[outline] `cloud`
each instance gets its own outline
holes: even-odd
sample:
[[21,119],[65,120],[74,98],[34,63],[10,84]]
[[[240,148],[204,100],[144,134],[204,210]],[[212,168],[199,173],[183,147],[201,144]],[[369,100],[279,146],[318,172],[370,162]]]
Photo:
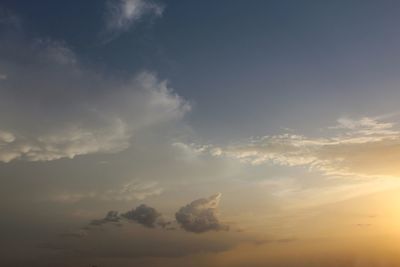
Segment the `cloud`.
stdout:
[[89,199],[94,198],[98,195],[94,192],[90,192],[86,193],[62,193],[56,194],[56,195],[51,197],[50,200],[53,202],[66,204],[70,204],[77,203],[83,200],[84,199]]
[[[209,231],[229,230],[228,226],[220,222],[218,218],[217,211],[221,196],[221,192],[206,198],[198,199],[183,207],[178,210],[175,215],[177,223],[179,223],[183,229],[189,232],[201,233]],[[160,227],[165,230],[175,230],[174,224],[175,222],[167,220],[156,209],[145,204],[142,204],[131,210],[120,214],[116,211],[109,211],[103,219],[91,221],[90,225],[95,226],[99,226],[108,223],[119,223],[123,219],[134,222],[149,228],[153,228]]]
[[148,197],[153,196],[159,195],[163,192],[163,188],[160,187],[157,182],[153,181],[143,182],[137,181],[139,180],[134,180],[124,185],[122,188],[115,197],[116,199],[131,200],[134,198],[140,200],[142,200]]
[[187,150],[192,149],[194,154],[207,153],[216,157],[234,158],[244,163],[248,163],[253,165],[268,164],[287,166],[306,166],[311,170],[318,171],[330,176],[371,177],[400,177],[399,161],[400,155],[400,131],[396,129],[394,123],[380,121],[374,118],[365,117],[358,120],[354,120],[347,118],[340,118],[336,126],[329,127],[330,135],[323,137],[308,137],[303,135],[289,134],[284,134],[255,138],[237,145],[224,147],[208,145],[203,146],[191,144],[180,144]]
[[213,230],[215,231],[224,230],[228,230],[228,226],[220,223],[217,214],[217,210],[221,197],[221,193],[219,193],[206,198],[198,199],[193,201],[189,204],[181,208],[175,215],[177,221],[181,226],[185,230],[189,232],[201,233]]
[[2,7],[0,7],[0,30],[8,31],[11,30],[20,30],[22,27],[21,19],[15,14],[10,10]]
[[11,38],[0,34],[0,70],[7,72],[7,79],[1,81],[0,100],[0,162],[8,162],[18,159],[30,161],[47,161],[98,153],[116,153],[128,148],[135,133],[152,126],[179,120],[191,108],[188,103],[167,86],[167,82],[158,80],[155,74],[146,71],[136,74],[125,80],[118,80],[93,68],[81,64],[79,58],[65,43],[48,39],[40,39],[30,40],[20,36]]
[[0,142],[5,143],[10,143],[14,142],[15,138],[15,137],[12,133],[4,131],[0,131]]
[[160,186],[158,182],[154,181],[141,181],[136,179],[124,184],[118,188],[114,189],[110,189],[101,191],[77,192],[64,192],[56,194],[50,197],[50,201],[67,204],[76,203],[80,202],[84,200],[93,199],[104,201],[124,201],[143,200],[149,197],[154,196],[160,195],[164,189]]
[[109,40],[113,39],[121,33],[129,30],[136,22],[140,21],[143,17],[147,16],[156,17],[160,17],[164,10],[164,6],[160,4],[153,1],[147,0],[113,0],[107,2],[106,30]]
[[146,227],[153,228],[157,225],[156,224],[157,220],[161,217],[161,214],[155,210],[155,209],[144,204],[142,204],[136,208],[121,215],[122,217],[127,219],[131,221],[134,221]]
[[154,228],[158,226],[165,228],[172,223],[162,218],[162,214],[157,211],[156,209],[146,205],[147,204],[142,204],[129,211],[120,214],[116,211],[109,211],[103,219],[99,219],[93,220],[88,225],[95,226],[100,226],[109,223],[120,223],[124,219],[131,222],[135,222],[143,226],[150,228]]
[[103,219],[97,220],[92,220],[89,225],[92,225],[97,226],[102,225],[108,223],[117,223],[119,222],[121,218],[118,213],[117,211],[109,211]]
[[83,238],[87,236],[87,231],[86,231],[82,229],[81,229],[77,231],[73,231],[65,232],[59,235],[62,237],[67,238]]

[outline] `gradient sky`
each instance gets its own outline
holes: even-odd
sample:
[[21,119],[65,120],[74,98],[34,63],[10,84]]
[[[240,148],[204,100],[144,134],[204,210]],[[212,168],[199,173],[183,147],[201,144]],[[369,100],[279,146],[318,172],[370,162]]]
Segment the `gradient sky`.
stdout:
[[118,267],[145,266],[244,267],[267,266],[296,267],[307,266],[376,267],[399,266],[400,214],[400,134],[398,101],[400,97],[400,1],[208,1],[126,0],[88,1],[4,1],[0,3],[0,241],[2,266]]

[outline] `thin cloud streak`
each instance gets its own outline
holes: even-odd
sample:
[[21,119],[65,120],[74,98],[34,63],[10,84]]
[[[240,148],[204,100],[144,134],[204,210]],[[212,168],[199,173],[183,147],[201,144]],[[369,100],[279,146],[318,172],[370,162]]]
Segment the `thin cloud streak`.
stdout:
[[344,118],[339,119],[337,125],[328,128],[334,135],[329,137],[311,138],[306,136],[293,134],[285,134],[255,138],[238,145],[223,147],[211,145],[204,145],[177,143],[173,144],[195,154],[206,153],[216,157],[223,157],[236,159],[244,163],[248,163],[253,165],[268,164],[293,167],[298,166],[306,166],[312,171],[320,172],[327,176],[338,177],[369,178],[400,177],[398,166],[400,155],[400,131],[396,129],[394,123],[379,121],[375,119],[365,117],[359,120]]

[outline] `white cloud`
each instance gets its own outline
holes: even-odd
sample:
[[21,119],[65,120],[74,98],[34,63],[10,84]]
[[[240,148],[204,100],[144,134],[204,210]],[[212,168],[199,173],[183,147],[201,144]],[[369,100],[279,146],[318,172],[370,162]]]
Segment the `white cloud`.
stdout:
[[163,192],[163,188],[161,188],[158,184],[158,182],[153,181],[141,182],[137,180],[134,180],[124,185],[122,188],[115,197],[116,199],[131,200],[133,199],[142,200],[148,197],[153,196],[159,195]]
[[162,15],[164,8],[164,6],[160,4],[153,1],[147,0],[113,0],[107,2],[107,6],[106,29],[107,33],[113,35],[110,37],[112,39],[117,34],[128,30],[137,22],[147,15],[149,16],[158,17]]
[[2,143],[11,143],[15,141],[15,137],[12,133],[4,131],[1,131],[0,129],[0,143],[1,141],[0,145]]
[[51,201],[62,203],[76,203],[84,200],[91,199],[95,199],[103,201],[128,201],[143,200],[149,197],[156,196],[160,195],[164,190],[157,181],[141,181],[137,179],[122,185],[118,188],[101,191],[100,190],[87,192],[65,192],[59,193],[55,195],[50,198]]
[[199,147],[213,156],[233,158],[245,163],[256,164],[273,164],[287,166],[308,166],[311,170],[315,170],[331,176],[374,177],[400,177],[400,171],[398,167],[400,155],[400,131],[396,130],[394,123],[382,122],[372,118],[365,117],[359,120],[353,120],[346,118],[338,119],[338,125],[329,128],[334,134],[330,136],[317,138],[291,134],[283,134],[252,139],[239,145],[223,147],[216,146],[182,145],[188,151],[191,147],[194,153],[199,153]]
[[[159,81],[155,75],[149,72],[142,72],[125,81],[114,80],[81,65],[76,55],[63,43],[50,40],[23,41],[15,40],[13,45],[8,42],[0,45],[0,68],[10,73],[10,77],[2,87],[0,94],[0,119],[2,123],[0,130],[0,161],[7,162],[17,159],[32,161],[46,161],[97,153],[116,153],[129,147],[132,136],[137,132],[152,126],[178,120],[190,109],[190,105],[183,99],[169,88],[166,81]],[[16,60],[2,60],[1,53],[8,53],[7,57]],[[24,54],[23,61],[19,54]]]
[[129,147],[129,140],[131,136],[125,124],[117,118],[115,122],[110,121],[110,125],[105,125],[101,128],[90,128],[83,126],[74,125],[61,130],[31,138],[27,138],[23,136],[13,139],[9,142],[3,143],[0,153],[0,160],[4,162],[8,162],[12,160],[22,158],[29,161],[48,161],[63,158],[74,158],[74,156],[97,153],[116,153]]
[[79,193],[69,193],[63,192],[65,193],[60,193],[52,197],[51,196],[51,201],[59,203],[67,204],[71,204],[79,202],[83,200],[83,199],[94,198],[97,196],[97,193],[95,192]]

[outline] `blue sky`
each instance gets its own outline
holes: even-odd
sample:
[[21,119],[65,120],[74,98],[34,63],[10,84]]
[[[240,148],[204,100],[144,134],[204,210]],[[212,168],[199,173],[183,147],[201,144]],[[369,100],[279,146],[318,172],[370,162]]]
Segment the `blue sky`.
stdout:
[[[399,60],[396,47],[400,44],[397,31],[399,5],[394,1],[375,2],[339,1],[332,3],[324,3],[288,1],[259,1],[249,4],[238,1],[212,3],[193,1],[160,3],[166,7],[161,18],[144,18],[113,40],[103,45],[100,35],[103,29],[105,12],[103,3],[89,1],[84,3],[47,1],[41,4],[6,1],[4,5],[25,17],[24,27],[30,36],[44,36],[65,41],[79,56],[85,64],[94,65],[109,74],[127,76],[144,69],[155,72],[163,79],[167,79],[176,92],[194,103],[195,112],[189,115],[192,125],[208,139],[230,139],[275,132],[284,127],[299,129],[305,131],[314,124],[308,121],[304,126],[304,117],[320,126],[325,126],[324,120],[331,121],[346,115],[358,117],[389,113],[396,109],[397,92],[396,88]],[[390,97],[382,100],[382,92]]]

